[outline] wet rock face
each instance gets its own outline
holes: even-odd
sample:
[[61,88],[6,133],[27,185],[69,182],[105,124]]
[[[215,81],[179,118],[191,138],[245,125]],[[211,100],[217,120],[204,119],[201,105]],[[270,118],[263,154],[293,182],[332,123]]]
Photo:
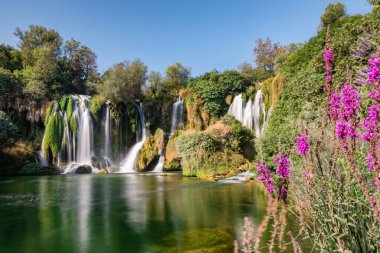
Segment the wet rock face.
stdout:
[[163,152],[165,145],[165,134],[162,129],[157,129],[156,133],[153,135],[148,136],[148,137],[145,141],[143,146],[139,153],[137,158],[136,167],[138,171],[148,171],[153,169],[156,165],[162,152]]
[[75,174],[89,174],[93,171],[92,170],[91,166],[87,165],[82,165],[80,166],[75,170]]
[[108,168],[112,165],[110,161],[103,157],[96,157],[94,156],[91,158],[91,162],[92,166],[100,170],[101,169],[106,169]]

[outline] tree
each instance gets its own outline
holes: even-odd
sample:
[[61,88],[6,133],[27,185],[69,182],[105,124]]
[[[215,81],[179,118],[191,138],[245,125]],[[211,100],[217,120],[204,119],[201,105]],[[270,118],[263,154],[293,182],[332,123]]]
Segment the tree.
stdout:
[[251,64],[247,63],[242,63],[238,68],[242,76],[252,84],[255,84],[259,82],[263,81],[272,76],[273,76],[273,72],[265,69],[261,67],[253,67]]
[[264,41],[263,39],[259,39],[256,41],[256,45],[254,49],[253,50],[255,57],[255,62],[257,66],[263,68],[267,70],[272,71],[274,70],[276,56],[284,52],[285,51],[285,47],[281,46],[279,42],[273,44],[269,37]]
[[64,57],[67,62],[66,66],[67,70],[70,74],[71,83],[77,93],[85,93],[85,85],[87,81],[94,81],[97,75],[96,55],[91,49],[77,41],[73,39],[65,42],[64,49]]
[[182,64],[177,62],[167,68],[165,73],[166,75],[165,86],[170,90],[179,88],[185,85],[188,80],[190,76],[190,72],[191,72],[190,68],[188,67],[183,66]]
[[5,44],[0,44],[0,68],[3,68],[12,71],[21,69],[22,67],[21,53],[17,50],[10,46]]
[[147,81],[147,90],[151,92],[155,96],[162,87],[163,81],[163,77],[161,73],[159,72],[151,71],[148,76]]
[[374,6],[379,6],[380,4],[380,0],[367,0],[368,3]]
[[98,94],[101,94],[107,98],[116,103],[132,101],[141,98],[142,94],[142,88],[146,81],[147,77],[147,66],[139,60],[133,60],[132,62],[126,61],[116,64],[111,68],[107,70],[101,78],[99,82],[94,83],[90,84],[97,90]]
[[325,11],[321,17],[321,21],[323,26],[327,27],[329,25],[334,23],[341,18],[345,17],[346,15],[346,6],[342,3],[338,2],[336,3],[331,3],[326,7]]
[[30,25],[28,30],[24,31],[17,27],[14,35],[20,39],[18,45],[21,50],[22,57],[24,66],[27,65],[34,65],[39,58],[39,51],[42,49],[49,51],[52,57],[57,57],[61,54],[62,39],[57,31],[52,29],[48,30],[47,28],[40,26]]

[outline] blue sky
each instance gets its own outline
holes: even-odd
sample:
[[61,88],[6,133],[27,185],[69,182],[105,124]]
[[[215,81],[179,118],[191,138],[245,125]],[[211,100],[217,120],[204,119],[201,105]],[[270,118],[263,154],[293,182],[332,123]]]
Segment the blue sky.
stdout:
[[[30,23],[56,29],[65,40],[73,38],[90,47],[97,54],[100,73],[121,60],[139,58],[152,70],[163,72],[167,66],[178,61],[191,68],[193,76],[215,69],[221,71],[234,68],[244,62],[252,63],[253,59],[252,49],[256,39],[268,37],[283,44],[293,42],[304,42],[315,35],[322,14],[327,4],[334,1],[324,0],[212,0],[128,0],[121,1],[109,0],[100,1],[96,0],[88,1],[72,0],[0,0],[1,5],[0,26],[0,42],[16,46],[17,38],[12,34],[17,26],[25,30]],[[348,14],[367,13],[372,8],[363,0],[341,0],[346,4]]]

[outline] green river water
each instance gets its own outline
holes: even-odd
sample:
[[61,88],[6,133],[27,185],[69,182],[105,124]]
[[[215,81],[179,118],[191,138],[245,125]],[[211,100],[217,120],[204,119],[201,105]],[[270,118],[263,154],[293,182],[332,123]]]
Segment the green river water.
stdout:
[[[266,197],[251,183],[225,183],[203,182],[193,178],[186,178],[179,174],[169,174],[165,176],[150,174],[117,174],[99,175],[92,174],[88,175],[65,175],[41,177],[0,178],[0,252],[56,253],[79,252],[227,252],[233,251],[233,240],[240,236],[244,216],[251,218],[256,228],[266,213]],[[270,237],[269,233],[265,233],[262,239],[262,252],[266,252],[266,245]],[[289,218],[287,230],[297,231],[294,222]]]

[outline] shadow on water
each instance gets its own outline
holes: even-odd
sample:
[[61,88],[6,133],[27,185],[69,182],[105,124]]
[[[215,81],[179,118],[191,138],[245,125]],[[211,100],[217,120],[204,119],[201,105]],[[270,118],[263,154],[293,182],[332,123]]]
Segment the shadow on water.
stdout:
[[[243,217],[250,217],[256,228],[266,214],[266,198],[252,183],[232,184],[220,184],[199,181],[193,178],[184,178],[179,174],[170,174],[166,176],[147,174],[110,174],[108,175],[95,175],[11,178],[0,180],[0,245],[3,252],[139,252],[184,252],[194,250],[213,252],[232,252],[233,240],[241,234]],[[270,241],[270,235],[267,231],[263,236],[262,241]],[[293,221],[289,220],[289,230],[297,229]],[[265,245],[262,252],[266,251]]]

